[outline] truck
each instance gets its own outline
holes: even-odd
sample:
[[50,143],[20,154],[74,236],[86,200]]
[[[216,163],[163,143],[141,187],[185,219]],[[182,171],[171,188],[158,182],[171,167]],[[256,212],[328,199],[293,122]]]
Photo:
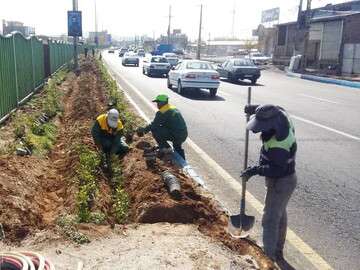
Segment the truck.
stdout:
[[174,51],[174,46],[171,44],[159,44],[155,47],[157,48],[151,53],[154,55],[163,55],[163,53],[170,53]]

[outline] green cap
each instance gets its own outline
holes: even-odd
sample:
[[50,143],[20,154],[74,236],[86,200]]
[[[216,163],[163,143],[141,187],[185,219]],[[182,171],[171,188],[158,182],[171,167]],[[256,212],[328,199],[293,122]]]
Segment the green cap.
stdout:
[[165,94],[161,94],[157,96],[156,97],[153,101],[152,99],[152,102],[168,102],[169,97]]

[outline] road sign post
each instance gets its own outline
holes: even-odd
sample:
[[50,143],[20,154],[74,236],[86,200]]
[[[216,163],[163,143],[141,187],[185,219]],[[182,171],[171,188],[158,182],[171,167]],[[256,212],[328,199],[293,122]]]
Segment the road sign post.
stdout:
[[81,11],[78,11],[78,4],[77,0],[73,0],[73,9],[72,11],[68,11],[68,36],[72,36],[74,40],[74,68],[76,72],[78,69],[78,47],[77,49],[78,37],[82,37],[82,15]]

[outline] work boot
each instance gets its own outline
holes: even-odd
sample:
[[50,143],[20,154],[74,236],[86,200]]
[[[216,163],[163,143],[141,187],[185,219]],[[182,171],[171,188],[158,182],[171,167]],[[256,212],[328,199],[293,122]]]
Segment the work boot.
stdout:
[[171,162],[172,160],[172,155],[173,151],[172,148],[168,147],[170,148],[160,148],[158,152],[158,158],[164,161],[165,162]]

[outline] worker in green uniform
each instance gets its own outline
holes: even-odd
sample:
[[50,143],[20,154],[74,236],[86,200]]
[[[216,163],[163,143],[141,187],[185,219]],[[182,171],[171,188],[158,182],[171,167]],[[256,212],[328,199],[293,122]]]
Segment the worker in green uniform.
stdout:
[[255,175],[264,176],[267,190],[266,194],[264,212],[262,221],[263,231],[263,242],[265,254],[278,263],[284,262],[283,251],[286,237],[287,225],[287,213],[286,209],[291,196],[295,189],[297,182],[297,178],[295,170],[295,161],[297,146],[295,135],[295,128],[287,112],[281,107],[268,104],[269,105],[247,105],[244,113],[255,114],[248,123],[246,128],[255,133],[261,132],[262,147],[260,153],[259,165],[250,167],[243,171],[241,176],[248,179]]
[[152,101],[156,103],[159,110],[156,114],[154,120],[150,124],[145,127],[140,127],[137,131],[138,136],[142,136],[146,133],[151,131],[154,138],[158,144],[160,152],[167,149],[171,149],[168,141],[172,142],[175,151],[185,160],[185,153],[182,147],[182,145],[185,141],[188,135],[187,128],[186,124],[180,112],[176,107],[169,104],[169,97],[164,94],[160,94]]
[[119,112],[115,109],[111,109],[106,113],[102,114],[98,116],[92,128],[91,132],[95,143],[99,150],[101,150],[105,155],[106,161],[105,165],[109,166],[111,154],[122,156],[126,154],[129,150],[129,146],[125,142],[123,138],[123,125],[119,117]]

